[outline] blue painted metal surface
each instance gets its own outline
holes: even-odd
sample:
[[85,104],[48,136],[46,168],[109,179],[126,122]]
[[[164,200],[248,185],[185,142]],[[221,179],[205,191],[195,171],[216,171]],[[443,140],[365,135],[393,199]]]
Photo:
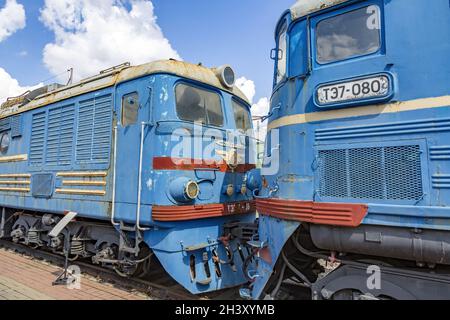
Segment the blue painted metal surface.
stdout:
[[[262,189],[260,196],[296,200],[369,204],[369,211],[362,224],[442,230],[450,230],[450,164],[449,160],[450,74],[450,9],[448,0],[425,1],[417,0],[357,0],[344,2],[323,10],[319,9],[293,21],[289,11],[282,15],[275,34],[276,42],[283,24],[287,23],[287,48],[287,76],[277,84],[275,75],[265,157],[270,157],[275,144],[279,143],[280,160],[278,173],[265,175],[267,187]],[[368,6],[378,6],[380,14],[380,48],[375,52],[325,64],[318,63],[316,37],[318,24],[325,19]],[[327,84],[359,79],[378,74],[387,74],[391,80],[389,95],[380,98],[334,103],[325,108],[317,104],[317,87]],[[270,276],[272,268],[283,246],[299,224],[262,216],[259,229],[263,241],[266,236],[274,260],[271,266],[260,259],[259,276],[254,285],[253,297],[258,299]],[[279,129],[279,142],[272,141],[271,133]]]
[[[144,233],[144,239],[170,275],[193,293],[206,292],[239,285],[246,281],[242,271],[241,257],[235,257],[234,266],[222,265],[221,276],[216,274],[211,255],[214,249],[221,260],[228,260],[224,245],[217,239],[224,235],[223,224],[233,221],[253,222],[255,214],[241,215],[230,215],[216,218],[182,222],[157,222],[152,219],[152,207],[182,205],[168,196],[170,183],[177,179],[199,181],[200,196],[188,205],[199,205],[218,204],[252,200],[252,194],[250,190],[243,194],[239,186],[245,185],[245,172],[227,172],[198,169],[194,171],[172,170],[153,170],[153,159],[157,157],[171,157],[173,148],[180,142],[172,137],[173,129],[184,129],[190,133],[194,124],[179,120],[176,112],[175,87],[178,83],[189,83],[215,92],[220,96],[225,120],[223,127],[217,129],[222,133],[236,129],[231,99],[238,99],[228,92],[206,84],[170,74],[157,73],[140,77],[54,103],[0,120],[0,134],[8,134],[12,140],[6,153],[0,155],[0,176],[10,176],[31,190],[15,190],[17,185],[10,185],[14,190],[0,189],[0,206],[25,210],[62,214],[66,211],[76,211],[79,217],[110,221],[112,202],[114,127],[117,126],[117,140],[115,221],[135,225],[138,202],[138,190],[141,131],[141,123],[145,123],[143,148],[141,210],[140,225],[149,228]],[[122,112],[122,97],[135,92],[139,97],[139,109],[136,123],[125,127],[121,124]],[[195,266],[200,279],[205,269],[205,251],[210,265],[211,282],[200,285],[190,278],[190,255],[196,255]],[[223,186],[229,184],[239,187],[239,191],[229,196],[222,193]],[[196,247],[204,243],[209,245],[188,253],[185,247]],[[10,161],[7,157],[18,155],[26,156],[18,161]],[[230,243],[232,250],[236,250],[236,240]]]

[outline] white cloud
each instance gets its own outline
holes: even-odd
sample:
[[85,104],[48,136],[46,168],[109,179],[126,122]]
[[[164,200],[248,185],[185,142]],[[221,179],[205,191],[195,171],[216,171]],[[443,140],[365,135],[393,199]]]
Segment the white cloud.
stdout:
[[263,97],[255,104],[253,104],[252,109],[252,115],[255,116],[266,116],[269,112],[270,102],[268,98],[267,97]]
[[[260,98],[257,103],[253,104],[253,100],[256,94],[256,87],[254,81],[250,80],[245,77],[241,77],[236,80],[236,85],[247,97],[252,104],[251,112],[253,118],[258,117],[266,116],[269,112],[270,102],[267,97]],[[260,120],[254,120],[254,128],[256,132],[256,137],[260,140],[264,141],[266,136],[267,130],[267,120],[262,123]]]
[[253,99],[256,93],[256,88],[254,82],[251,80],[246,79],[245,77],[241,77],[236,80],[236,85],[246,96],[249,99],[250,103],[253,103]]
[[4,102],[9,97],[13,97],[18,96],[29,90],[32,90],[38,87],[42,86],[42,83],[36,86],[28,87],[24,87],[20,86],[18,81],[11,76],[7,71],[0,67],[0,104]]
[[[265,97],[260,99],[259,100],[255,105],[254,103],[251,110],[253,118],[254,117],[258,117],[265,116],[269,113],[270,103],[269,98]],[[254,126],[256,133],[256,138],[262,141],[265,141],[267,132],[267,120],[262,123],[259,119],[254,121]]]
[[43,52],[44,62],[49,71],[56,75],[71,67],[75,69],[75,80],[97,73],[101,70],[128,61],[135,65],[155,60],[172,58],[182,60],[178,54],[164,36],[157,23],[152,2],[144,0],[45,0],[40,19],[48,28],[54,32],[55,38],[54,42],[46,45]]
[[17,3],[16,0],[7,0],[5,5],[0,11],[0,42],[1,42],[19,30],[25,28],[26,24],[26,18],[25,11],[23,5]]

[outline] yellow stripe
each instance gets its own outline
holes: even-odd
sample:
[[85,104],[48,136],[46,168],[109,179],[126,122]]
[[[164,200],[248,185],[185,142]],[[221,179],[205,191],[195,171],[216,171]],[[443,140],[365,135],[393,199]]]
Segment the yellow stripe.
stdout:
[[0,187],[0,191],[4,191],[19,192],[28,192],[31,190],[28,188],[14,188]]
[[56,193],[62,194],[81,195],[103,196],[107,195],[106,194],[106,191],[102,190],[91,190],[73,189],[55,189]]
[[106,177],[108,173],[106,172],[60,172],[56,174],[58,175],[56,176],[63,177]]
[[20,181],[11,181],[3,180],[5,181],[0,180],[0,184],[3,185],[29,185],[32,183],[28,180]]
[[392,113],[434,108],[445,107],[450,106],[450,96],[443,96],[441,97],[427,98],[381,105],[373,105],[361,107],[349,108],[302,114],[288,116],[275,120],[268,125],[268,130],[296,124],[301,124],[320,121],[331,120],[345,118]]
[[[76,186],[106,186],[106,182],[104,181],[89,181],[71,180],[63,180],[62,183],[63,185]],[[1,184],[1,180],[0,182]]]
[[31,178],[31,174],[0,174],[0,178]]
[[10,156],[0,157],[0,163],[11,162],[26,161],[28,159],[28,155],[26,154],[21,154],[23,155],[18,155]]

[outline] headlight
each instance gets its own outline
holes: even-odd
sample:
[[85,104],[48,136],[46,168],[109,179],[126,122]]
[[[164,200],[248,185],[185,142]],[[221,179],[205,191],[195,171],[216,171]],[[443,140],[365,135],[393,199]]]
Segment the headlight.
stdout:
[[190,199],[193,200],[197,198],[199,194],[199,188],[198,184],[194,181],[191,180],[186,184],[185,191],[186,196]]
[[169,186],[168,193],[172,199],[178,202],[185,203],[190,202],[197,198],[200,192],[200,189],[198,183],[186,177],[180,177],[172,181]]

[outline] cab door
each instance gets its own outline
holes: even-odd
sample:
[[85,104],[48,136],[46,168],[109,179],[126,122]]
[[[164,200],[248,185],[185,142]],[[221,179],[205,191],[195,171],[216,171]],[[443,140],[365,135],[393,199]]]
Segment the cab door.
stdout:
[[[139,196],[139,176],[143,174],[140,171],[140,160],[141,140],[145,143],[147,143],[148,129],[147,125],[149,121],[151,107],[151,88],[142,84],[137,81],[133,81],[119,86],[116,95],[117,115],[116,134],[116,157],[115,206],[115,218],[116,222],[123,220],[134,224],[136,220],[138,198]],[[142,125],[144,122],[143,138],[141,139]]]

